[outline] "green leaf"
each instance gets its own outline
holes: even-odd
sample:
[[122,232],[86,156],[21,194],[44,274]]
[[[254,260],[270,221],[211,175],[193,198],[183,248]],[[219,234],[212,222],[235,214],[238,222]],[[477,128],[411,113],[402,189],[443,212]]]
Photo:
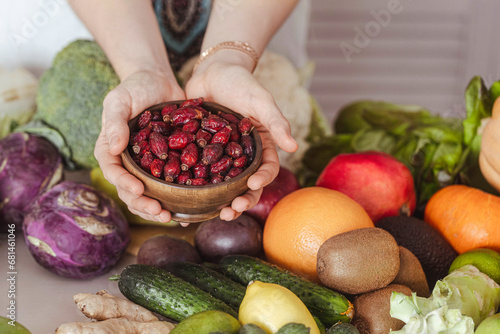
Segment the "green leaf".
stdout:
[[[470,81],[466,89],[465,96],[465,100],[467,116],[463,122],[463,141],[465,145],[470,145],[473,139],[476,135],[482,119],[491,115],[492,103],[491,96],[481,77],[475,76]],[[496,92],[497,87],[495,87]]]

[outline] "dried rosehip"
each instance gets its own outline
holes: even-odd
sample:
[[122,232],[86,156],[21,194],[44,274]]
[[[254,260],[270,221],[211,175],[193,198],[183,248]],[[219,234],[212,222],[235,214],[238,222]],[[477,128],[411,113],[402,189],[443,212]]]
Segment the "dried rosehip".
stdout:
[[227,125],[228,125],[228,122],[222,118],[216,115],[212,114],[211,113],[208,117],[202,118],[201,123],[201,128],[211,133],[215,133],[223,128]]
[[230,141],[233,142],[239,142],[241,138],[241,135],[237,128],[237,124],[231,124],[231,130]]
[[248,162],[248,159],[246,155],[243,155],[239,157],[235,159],[234,158],[233,164],[235,167],[242,168],[246,166]]
[[155,158],[152,152],[148,151],[146,152],[145,152],[140,161],[140,164],[142,168],[146,171],[150,171],[151,165],[153,161]]
[[158,178],[160,178],[162,174],[165,163],[163,160],[159,159],[154,159],[151,164],[150,169],[152,175]]
[[225,113],[220,111],[219,110],[218,115],[221,117],[226,120],[230,123],[238,124],[240,120],[234,115],[229,113]]
[[197,164],[192,167],[193,177],[198,178],[207,178],[208,176],[208,166],[203,164]]
[[233,162],[231,158],[227,156],[223,156],[220,160],[210,166],[210,171],[213,175],[218,173],[223,174],[229,170],[229,169],[233,164]]
[[135,145],[142,141],[148,140],[152,130],[148,127],[145,128],[140,130],[132,135],[130,140],[130,144]]
[[168,159],[168,160],[165,164],[163,171],[164,173],[164,177],[165,181],[170,182],[172,182],[177,178],[181,171],[181,165],[180,160],[174,157],[172,157]]
[[228,172],[224,179],[226,181],[237,176],[243,172],[243,168],[236,167],[232,167]]
[[175,132],[168,137],[168,144],[169,148],[174,149],[178,149],[178,150],[182,149],[187,146],[190,140],[190,138],[187,133],[180,131],[179,132]]
[[209,116],[210,114],[209,112],[200,106],[192,106],[193,109],[197,110],[202,114],[202,118],[205,117]]
[[196,142],[198,146],[202,148],[204,147],[211,141],[212,135],[208,132],[202,129],[198,130],[195,136],[196,136]]
[[142,141],[132,147],[133,152],[140,158],[144,155],[144,153],[150,150],[150,146],[148,141]]
[[181,152],[180,152],[176,150],[169,150],[168,156],[169,158],[174,157],[178,159],[180,159],[181,155]]
[[228,143],[225,148],[225,153],[229,156],[233,158],[238,158],[243,155],[243,150],[241,146],[236,142],[232,142],[232,141]]
[[194,119],[193,119],[191,120],[190,120],[186,123],[183,125],[182,130],[183,132],[187,132],[193,134],[195,134],[200,128],[200,123],[198,120]]
[[252,137],[249,135],[243,135],[240,141],[240,144],[243,149],[243,153],[248,157],[249,161],[252,161],[254,157],[255,146]]
[[200,106],[204,101],[203,97],[198,97],[200,98],[190,99],[189,99],[183,102],[180,106],[180,108],[187,106]]
[[243,135],[248,135],[251,131],[253,129],[253,125],[251,122],[250,118],[246,117],[242,119],[241,119],[238,124],[238,128],[239,132]]
[[168,119],[169,118],[171,122],[174,126],[177,126],[185,124],[190,120],[195,119],[201,119],[203,115],[202,114],[199,110],[194,108],[188,107],[184,107],[178,109],[171,112],[167,118]]
[[152,115],[151,111],[147,110],[141,114],[141,115],[138,120],[138,127],[141,129],[145,128],[150,123],[152,119]]
[[222,156],[223,152],[223,148],[221,144],[210,144],[205,146],[202,152],[202,157],[201,162],[206,165],[212,164],[218,161]]
[[186,185],[190,185],[197,186],[207,185],[208,183],[209,182],[205,179],[201,178],[191,178],[186,181]]
[[192,167],[197,163],[199,155],[198,151],[198,147],[194,143],[190,143],[183,149],[180,160],[182,164],[181,163],[181,168],[184,172],[185,171]]
[[156,155],[159,158],[163,160],[167,159],[169,146],[166,137],[156,132],[154,132],[150,135],[149,142],[152,153]]
[[166,123],[162,121],[153,121],[149,123],[149,125],[153,132],[157,132],[165,136],[169,134],[171,132],[172,128],[171,124]]
[[210,178],[210,182],[211,184],[215,184],[220,183],[224,181],[224,177],[220,174],[212,174]]
[[193,143],[195,142],[196,138],[195,134],[190,133],[188,132],[184,132],[186,135],[188,142],[189,143]]
[[231,128],[230,126],[226,126],[214,134],[210,142],[211,144],[215,144],[218,143],[224,145],[226,145],[229,141],[231,132]]
[[177,105],[173,104],[172,104],[164,107],[161,112],[162,118],[165,122],[167,117],[168,120],[170,120],[170,113],[175,110],[177,109]]
[[152,121],[162,121],[162,117],[161,113],[157,111],[153,111],[152,114]]
[[187,180],[191,179],[192,177],[192,173],[188,170],[186,171],[181,171],[181,172],[177,178],[176,182],[179,184],[186,184]]

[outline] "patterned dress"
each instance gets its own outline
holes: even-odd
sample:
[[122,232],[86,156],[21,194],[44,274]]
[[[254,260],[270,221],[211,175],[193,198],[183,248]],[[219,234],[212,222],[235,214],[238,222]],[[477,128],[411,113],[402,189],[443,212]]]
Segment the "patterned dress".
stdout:
[[211,0],[153,0],[153,4],[163,39],[167,49],[171,66],[176,71],[182,66],[184,62],[199,53],[208,21],[211,8]]

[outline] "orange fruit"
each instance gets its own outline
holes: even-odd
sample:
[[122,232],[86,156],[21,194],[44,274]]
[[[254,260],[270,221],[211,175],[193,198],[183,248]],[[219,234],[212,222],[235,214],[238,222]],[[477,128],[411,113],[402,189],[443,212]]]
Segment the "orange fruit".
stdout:
[[334,235],[356,229],[375,226],[362,206],[346,195],[341,192],[321,187],[309,187],[297,190],[282,198],[272,209],[265,223],[263,234],[263,245],[267,260],[279,266],[313,281],[319,282],[316,270],[318,250],[325,241]]
[[459,254],[478,248],[488,248],[500,252],[500,227],[498,217],[500,217],[500,197],[490,194],[469,186],[463,185],[450,185],[441,189],[432,196],[428,202],[425,209],[424,220],[438,231],[450,244]]

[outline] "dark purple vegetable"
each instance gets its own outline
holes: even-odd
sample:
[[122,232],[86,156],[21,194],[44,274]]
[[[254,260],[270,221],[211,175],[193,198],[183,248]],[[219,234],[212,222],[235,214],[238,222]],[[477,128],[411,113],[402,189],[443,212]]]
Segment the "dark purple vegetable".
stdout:
[[62,177],[62,162],[61,157],[58,151],[50,142],[43,138],[25,133],[13,133],[0,140],[0,232],[6,232],[8,224],[15,224],[19,232],[28,206],[36,197],[60,181]]
[[202,262],[199,254],[195,247],[185,240],[167,235],[159,235],[150,238],[142,244],[138,252],[137,259],[137,263],[161,267],[173,262],[180,261],[188,261],[198,263]]
[[49,270],[63,277],[82,279],[88,279],[104,274],[116,264],[123,254],[130,239],[128,225],[126,220],[116,203],[105,194],[89,186],[73,182],[62,182],[37,198],[29,207],[29,212],[24,219],[23,228],[26,243],[30,252],[38,263]]
[[262,227],[256,220],[249,216],[243,214],[238,218],[231,221],[224,221],[219,218],[215,218],[208,221],[203,222],[196,231],[194,239],[195,245],[204,261],[217,262],[226,255],[241,254],[259,257],[262,253]]
[[299,189],[300,185],[293,172],[286,168],[281,166],[277,177],[268,185],[264,188],[258,203],[252,208],[245,213],[257,220],[264,226],[266,220],[273,207],[275,206],[280,199],[292,192]]

